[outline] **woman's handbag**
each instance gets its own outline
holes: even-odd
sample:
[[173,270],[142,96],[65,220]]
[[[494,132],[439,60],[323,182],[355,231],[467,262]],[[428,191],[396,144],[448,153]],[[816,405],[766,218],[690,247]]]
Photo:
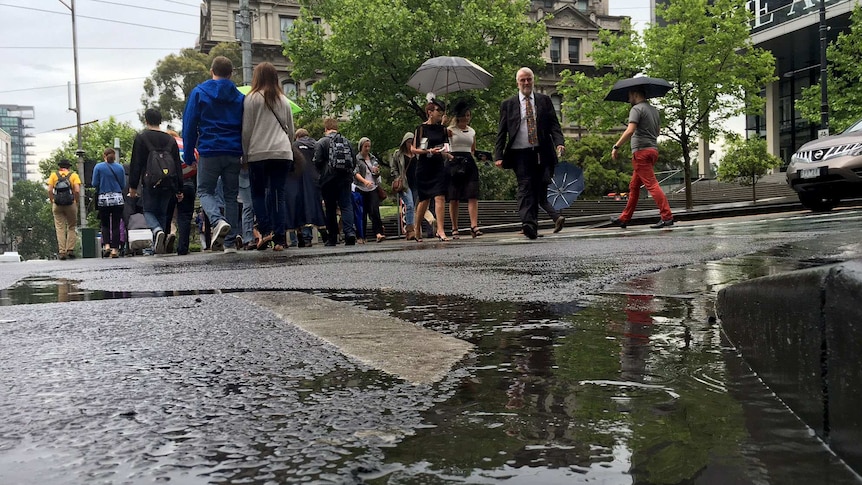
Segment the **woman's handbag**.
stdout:
[[378,196],[381,201],[386,199],[388,196],[387,192],[385,190],[382,186],[378,184],[377,188],[377,192]]
[[453,179],[459,180],[464,178],[467,174],[467,160],[465,157],[455,156],[450,163],[450,174]]
[[123,194],[119,192],[108,192],[106,193],[99,193],[97,203],[99,207],[111,207],[120,206],[124,204]]
[[395,193],[400,193],[404,191],[403,184],[403,176],[398,176],[392,183],[392,191]]

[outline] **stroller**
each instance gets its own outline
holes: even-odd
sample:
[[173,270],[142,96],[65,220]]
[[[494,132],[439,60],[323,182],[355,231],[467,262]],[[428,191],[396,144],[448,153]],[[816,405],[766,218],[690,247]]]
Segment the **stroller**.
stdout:
[[131,256],[144,254],[144,250],[152,247],[153,241],[153,237],[152,232],[146,222],[143,212],[143,208],[140,202],[140,198],[132,198],[124,195],[125,200],[124,211],[124,220],[127,234],[126,235],[127,246],[125,255]]

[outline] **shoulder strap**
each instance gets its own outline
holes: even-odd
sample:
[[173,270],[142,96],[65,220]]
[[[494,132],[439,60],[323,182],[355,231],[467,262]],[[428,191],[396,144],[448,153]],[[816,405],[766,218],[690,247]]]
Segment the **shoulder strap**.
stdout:
[[273,114],[284,132],[290,137],[291,136],[288,129],[285,124],[281,119],[276,112],[273,107],[264,101],[264,102],[269,109]]
[[122,193],[123,189],[123,185],[124,185],[119,179],[114,169],[113,169],[111,164],[107,164],[108,167],[120,187],[120,190]]

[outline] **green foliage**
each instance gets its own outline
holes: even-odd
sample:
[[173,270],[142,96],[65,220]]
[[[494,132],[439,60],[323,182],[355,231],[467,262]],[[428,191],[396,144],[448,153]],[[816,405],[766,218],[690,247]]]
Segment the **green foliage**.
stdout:
[[514,200],[517,192],[517,182],[513,170],[503,170],[498,168],[490,162],[477,161],[477,165],[479,170],[479,198],[486,200]]
[[[862,65],[859,60],[862,55],[862,6],[857,4],[852,11],[850,30],[839,34],[837,39],[827,47],[827,95],[829,106],[829,123],[831,132],[840,132],[862,117],[862,106],[859,102],[862,97]],[[819,124],[821,117],[821,88],[819,83],[803,89],[800,97],[795,104],[802,117]]]
[[[170,54],[159,61],[149,77],[144,82],[144,93],[141,98],[142,106],[144,110],[151,107],[159,109],[164,120],[168,122],[181,120],[185,105],[185,100],[195,86],[211,78],[210,67],[213,58],[220,55],[228,57],[233,63],[235,67],[241,66],[241,54],[239,42],[228,43],[218,43],[208,54],[204,54],[193,48],[182,49],[179,54]],[[236,68],[232,78],[239,86],[243,82],[241,69]]]
[[[394,3],[389,0],[303,0],[302,15],[294,24],[285,47],[285,53],[294,64],[293,77],[305,80],[323,74],[323,79],[315,84],[315,93],[336,95],[334,101],[325,107],[327,115],[349,113],[352,120],[340,128],[351,140],[367,135],[380,147],[395,147],[404,131],[412,131],[424,118],[425,96],[406,84],[414,71],[427,59],[442,55],[463,56],[479,64],[495,76],[490,89],[469,92],[474,96],[473,123],[482,145],[490,145],[496,128],[500,100],[515,92],[514,74],[523,65],[540,67],[544,64],[541,55],[547,43],[547,36],[543,22],[532,22],[527,15],[529,2],[525,0],[442,0],[431,2],[412,0]],[[457,96],[435,93],[451,102]]]
[[[653,25],[644,31],[643,39],[629,29],[624,29],[620,36],[605,32],[600,34],[601,42],[592,53],[597,65],[610,67],[611,72],[598,80],[590,80],[578,75],[567,74],[558,86],[565,99],[564,108],[566,115],[579,120],[589,128],[602,130],[623,125],[628,116],[621,115],[623,108],[605,107],[600,100],[606,95],[614,80],[629,77],[636,72],[668,80],[675,86],[668,94],[654,103],[662,110],[663,134],[676,141],[682,150],[686,189],[690,188],[691,155],[700,136],[710,140],[722,130],[723,123],[731,117],[763,108],[763,99],[758,96],[764,85],[776,79],[774,75],[775,61],[770,52],[752,47],[748,28],[751,15],[744,0],[673,0],[657,7],[657,14],[667,25]],[[691,208],[690,190],[686,190],[687,207]],[[604,103],[626,107],[625,103]]]
[[[107,120],[82,126],[82,146],[85,153],[84,159],[102,161],[102,154],[105,148],[114,147],[114,138],[120,138],[120,163],[129,163],[132,146],[137,132],[128,122],[119,122],[112,117]],[[76,154],[77,146],[77,135],[71,135],[67,141],[63,143],[61,147],[53,151],[49,158],[39,161],[39,171],[43,180],[47,180],[51,173],[57,169],[57,163],[62,159],[67,159],[73,162],[73,170],[77,171],[77,158]]]
[[13,241],[21,255],[25,259],[48,258],[57,251],[57,244],[53,221],[52,208],[48,200],[46,188],[42,183],[24,180],[16,183],[13,188],[13,193],[8,204],[8,210],[3,222],[8,237]]
[[611,158],[611,151],[616,138],[608,136],[596,135],[589,135],[577,140],[567,140],[566,151],[562,161],[566,161],[580,166],[584,170],[585,190],[581,197],[601,197],[610,192],[624,192],[629,183],[631,175],[630,157],[623,152],[616,161]]
[[682,151],[682,148],[678,142],[674,140],[665,139],[658,142],[659,157],[655,167],[656,170],[675,170],[682,169],[684,165],[684,159]]
[[781,159],[768,153],[766,141],[758,138],[744,140],[737,136],[729,138],[729,149],[723,157],[719,166],[717,174],[719,180],[729,182],[735,181],[747,186],[752,186],[753,201],[756,201],[756,184],[758,180],[767,174],[768,170],[780,167],[782,163]]

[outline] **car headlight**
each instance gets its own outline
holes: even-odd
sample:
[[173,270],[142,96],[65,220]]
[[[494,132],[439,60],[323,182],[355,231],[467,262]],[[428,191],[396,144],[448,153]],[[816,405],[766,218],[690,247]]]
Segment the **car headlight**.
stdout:
[[794,153],[791,157],[790,163],[792,164],[805,163],[810,163],[810,160],[801,156],[800,156],[796,153]]
[[822,160],[825,161],[831,159],[840,157],[853,156],[858,156],[862,155],[862,146],[856,146],[850,149],[839,151],[831,151],[824,156]]

